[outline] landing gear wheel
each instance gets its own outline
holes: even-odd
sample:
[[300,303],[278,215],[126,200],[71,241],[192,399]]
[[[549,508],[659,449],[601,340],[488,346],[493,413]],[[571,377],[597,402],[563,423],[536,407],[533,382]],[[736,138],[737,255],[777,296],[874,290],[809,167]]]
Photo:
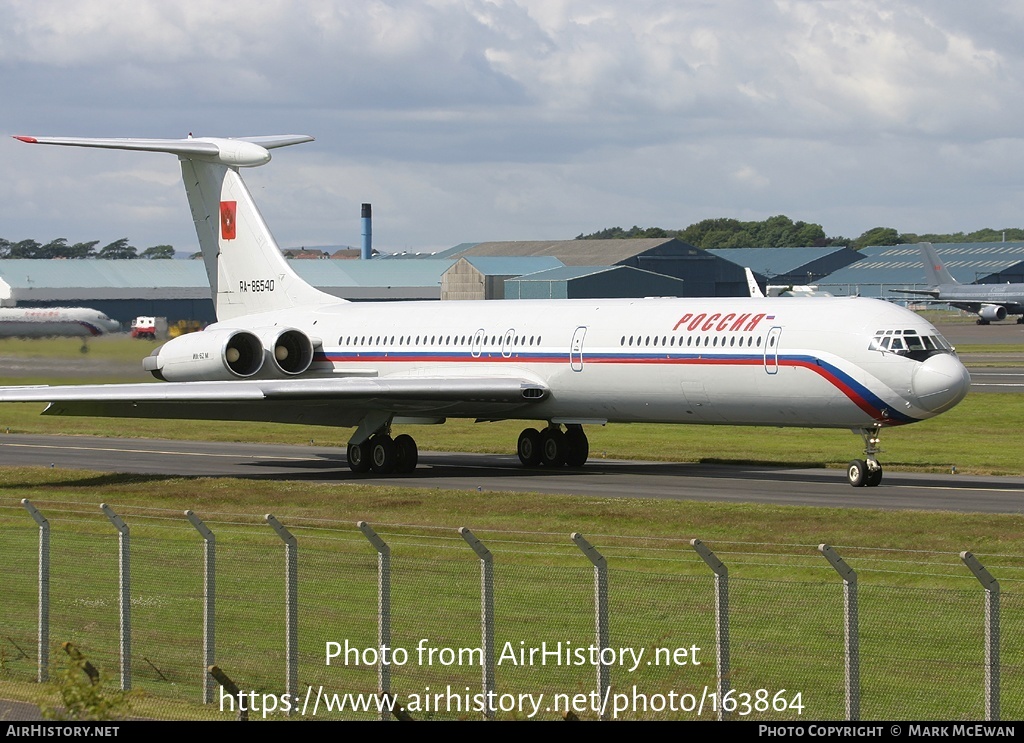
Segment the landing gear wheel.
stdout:
[[349,468],[355,473],[361,474],[370,471],[371,467],[370,448],[369,442],[364,442],[360,444],[349,444],[347,451],[347,459]]
[[377,434],[370,439],[370,453],[371,467],[374,473],[384,475],[394,473],[398,465],[398,450],[393,439],[388,434]]
[[397,464],[396,471],[403,474],[412,472],[416,467],[418,460],[418,448],[414,439],[409,434],[402,434],[394,438],[394,443],[397,450]]
[[848,466],[848,478],[851,485],[855,487],[875,487],[881,483],[883,470],[876,456],[881,452],[880,443],[880,437],[881,425],[876,425],[870,428],[852,429],[854,433],[859,434],[865,443],[865,458],[852,460]]
[[547,428],[541,434],[541,463],[546,466],[555,467],[563,465],[566,460],[567,448],[565,435],[559,428]]
[[569,427],[565,435],[565,442],[567,446],[567,450],[565,460],[565,464],[570,467],[582,467],[586,462],[589,456],[589,443],[586,435],[581,426],[574,425]]
[[852,487],[862,487],[867,484],[868,474],[868,468],[866,460],[857,459],[850,462],[848,466],[848,479]]
[[519,436],[517,447],[517,453],[520,460],[524,466],[531,468],[539,466],[541,462],[541,436],[540,432],[532,428],[528,428],[523,430]]

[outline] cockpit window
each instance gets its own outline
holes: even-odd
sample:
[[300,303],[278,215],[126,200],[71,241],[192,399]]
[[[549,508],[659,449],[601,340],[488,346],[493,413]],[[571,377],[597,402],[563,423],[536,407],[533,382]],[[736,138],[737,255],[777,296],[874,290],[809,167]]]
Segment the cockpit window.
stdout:
[[876,331],[869,345],[869,349],[886,353],[893,353],[919,361],[923,361],[930,356],[941,353],[954,353],[954,348],[939,334],[931,335],[921,334],[916,330],[911,329],[897,330],[881,330]]

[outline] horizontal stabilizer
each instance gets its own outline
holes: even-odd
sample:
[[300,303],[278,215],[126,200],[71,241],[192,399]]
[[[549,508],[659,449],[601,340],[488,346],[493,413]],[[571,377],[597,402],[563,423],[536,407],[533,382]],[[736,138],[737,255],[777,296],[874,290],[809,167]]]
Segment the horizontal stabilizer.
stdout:
[[45,137],[19,136],[14,137],[26,143],[136,151],[163,152],[173,154],[183,158],[216,162],[236,166],[254,166],[264,164],[270,160],[269,149],[277,148],[311,141],[315,138],[308,135],[271,135],[238,138],[190,137],[183,139],[99,138]]

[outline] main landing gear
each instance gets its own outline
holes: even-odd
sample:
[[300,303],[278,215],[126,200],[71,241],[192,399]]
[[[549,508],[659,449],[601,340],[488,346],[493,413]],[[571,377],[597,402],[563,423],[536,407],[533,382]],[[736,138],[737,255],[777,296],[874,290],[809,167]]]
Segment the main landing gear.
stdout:
[[855,487],[875,487],[881,482],[883,471],[881,466],[876,457],[881,450],[879,446],[880,438],[880,427],[876,426],[872,428],[853,429],[854,433],[860,434],[865,443],[865,459],[855,459],[849,463],[847,473],[850,484]]
[[542,465],[550,467],[556,467],[564,465],[575,468],[583,466],[589,457],[589,442],[581,426],[577,424],[568,424],[564,433],[559,425],[551,424],[542,431],[530,428],[523,430],[518,438],[517,453],[524,466],[532,468]]
[[398,473],[403,474],[411,472],[415,469],[418,459],[418,449],[414,439],[406,433],[393,438],[385,431],[376,434],[361,444],[348,444],[347,458],[350,469],[356,473],[364,473],[372,471],[376,474],[384,475]]
[[[589,457],[589,442],[580,424],[566,424],[564,432],[559,424],[551,424],[541,431],[531,428],[525,429],[519,436],[517,452],[522,463],[528,467],[559,467],[564,465],[575,468],[583,466]],[[362,443],[349,443],[347,450],[347,461],[352,472],[359,474],[372,472],[378,475],[403,474],[411,473],[416,467],[418,459],[418,450],[415,440],[405,433],[392,438],[387,425]]]

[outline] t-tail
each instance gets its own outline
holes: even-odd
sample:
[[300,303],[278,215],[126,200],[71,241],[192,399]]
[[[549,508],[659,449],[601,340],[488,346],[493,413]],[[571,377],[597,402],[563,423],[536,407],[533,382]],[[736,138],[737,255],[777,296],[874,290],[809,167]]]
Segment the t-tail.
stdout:
[[922,254],[927,279],[930,285],[934,287],[945,284],[954,284],[958,283],[944,266],[930,241],[917,244]]
[[224,321],[244,315],[343,301],[311,286],[295,274],[282,254],[239,174],[239,167],[255,167],[270,162],[270,149],[312,141],[313,137],[305,135],[281,135],[237,138],[135,139],[127,138],[111,139],[36,137],[15,137],[22,141],[31,143],[171,153],[179,157],[186,191],[209,280],[218,320]]

